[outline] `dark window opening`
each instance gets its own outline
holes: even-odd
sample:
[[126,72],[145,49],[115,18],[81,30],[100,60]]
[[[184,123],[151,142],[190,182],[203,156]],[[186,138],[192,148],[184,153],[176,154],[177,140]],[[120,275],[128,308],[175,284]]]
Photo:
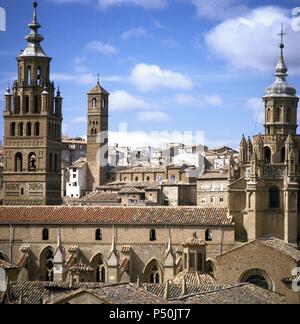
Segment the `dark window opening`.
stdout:
[[22,172],[23,170],[23,158],[21,153],[16,153],[15,158],[15,172]]
[[95,240],[97,241],[101,241],[102,240],[102,236],[101,229],[97,229],[95,233]]
[[44,230],[43,228],[42,235],[42,240],[44,241],[48,241],[49,239],[49,231],[46,227]]
[[156,241],[157,239],[156,234],[156,230],[152,229],[150,232],[150,241]]
[[32,134],[32,126],[30,122],[28,122],[26,126],[26,136],[31,136]]
[[280,191],[278,187],[274,186],[269,189],[269,207],[272,208],[280,208]]
[[265,157],[265,162],[266,164],[270,164],[271,162],[271,151],[269,147],[267,147],[264,149]]
[[286,151],[284,146],[281,150],[280,155],[280,159],[281,163],[284,163],[286,159]]
[[25,96],[25,113],[28,114],[30,110],[29,97],[30,96]]
[[13,121],[13,123],[11,123],[10,136],[15,136],[16,134],[16,125]]
[[212,241],[212,234],[210,230],[211,229],[207,229],[205,232],[205,240],[208,241]]
[[40,126],[39,122],[36,122],[34,128],[34,135],[36,136],[40,136]]

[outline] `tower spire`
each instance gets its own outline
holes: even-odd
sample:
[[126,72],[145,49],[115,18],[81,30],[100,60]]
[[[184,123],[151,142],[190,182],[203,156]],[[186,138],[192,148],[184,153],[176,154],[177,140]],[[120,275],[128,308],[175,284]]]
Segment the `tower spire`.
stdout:
[[286,79],[288,70],[284,60],[284,56],[283,51],[285,47],[284,42],[284,36],[288,35],[284,32],[284,25],[282,24],[281,28],[281,32],[277,35],[281,37],[280,50],[280,57],[279,62],[276,68],[276,77],[282,80],[284,80]]
[[38,33],[38,29],[42,26],[38,23],[37,18],[37,10],[38,4],[36,0],[34,0],[33,3],[33,13],[32,20],[28,25],[28,26],[31,30],[30,34],[25,37],[28,43],[27,47],[25,49],[20,56],[20,57],[25,56],[33,56],[46,57],[46,55],[42,49],[40,45],[40,42],[44,40],[44,37]]

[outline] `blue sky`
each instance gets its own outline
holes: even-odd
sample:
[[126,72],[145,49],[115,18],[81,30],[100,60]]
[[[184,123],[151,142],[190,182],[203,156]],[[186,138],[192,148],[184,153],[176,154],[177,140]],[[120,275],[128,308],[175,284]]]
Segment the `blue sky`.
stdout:
[[[287,33],[286,42],[286,59],[290,74],[289,83],[300,89],[300,33],[296,28],[300,23],[292,13],[292,9],[300,5],[298,1],[290,0],[272,1],[198,0],[45,0],[39,2],[38,19],[42,27],[40,32],[46,38],[42,45],[47,54],[53,58],[51,69],[53,81],[60,85],[64,101],[64,131],[71,136],[86,134],[86,92],[95,85],[98,72],[102,84],[111,94],[110,117],[110,131],[116,132],[120,122],[127,122],[129,131],[145,130],[183,131],[205,131],[206,145],[215,146],[222,144],[237,146],[242,134],[251,135],[262,130],[263,108],[260,98],[264,95],[265,88],[272,83],[276,58],[278,54],[280,23],[284,22]],[[32,16],[32,0],[0,0],[0,4],[7,12],[7,32],[0,32],[0,87],[3,93],[7,83],[16,77],[16,55],[27,45],[24,36],[28,34],[27,26]],[[0,128],[3,133],[3,123],[1,119]]]

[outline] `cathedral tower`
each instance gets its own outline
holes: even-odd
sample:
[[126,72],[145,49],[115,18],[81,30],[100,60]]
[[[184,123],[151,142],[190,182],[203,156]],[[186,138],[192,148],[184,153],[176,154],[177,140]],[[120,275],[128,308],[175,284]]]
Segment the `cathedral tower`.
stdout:
[[88,115],[87,138],[87,148],[88,176],[88,190],[92,191],[106,182],[107,178],[106,172],[108,157],[108,115],[109,93],[100,85],[99,78],[96,86],[88,92]]
[[18,79],[14,82],[12,90],[8,87],[5,94],[4,127],[4,171],[3,175],[4,189],[4,205],[53,205],[61,203],[61,135],[62,113],[62,99],[59,89],[55,97],[54,83],[50,81],[50,66],[51,58],[46,55],[39,43],[44,39],[38,32],[40,25],[37,20],[37,1],[33,2],[34,9],[32,21],[28,26],[31,30],[30,34],[26,36],[27,46],[17,58],[18,66]]

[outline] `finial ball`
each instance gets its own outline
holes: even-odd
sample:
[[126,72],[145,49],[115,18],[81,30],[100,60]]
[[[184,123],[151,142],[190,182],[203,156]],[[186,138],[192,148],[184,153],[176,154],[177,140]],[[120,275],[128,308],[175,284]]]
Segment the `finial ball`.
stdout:
[[34,1],[33,6],[35,8],[37,8],[38,4],[37,5],[37,1]]

